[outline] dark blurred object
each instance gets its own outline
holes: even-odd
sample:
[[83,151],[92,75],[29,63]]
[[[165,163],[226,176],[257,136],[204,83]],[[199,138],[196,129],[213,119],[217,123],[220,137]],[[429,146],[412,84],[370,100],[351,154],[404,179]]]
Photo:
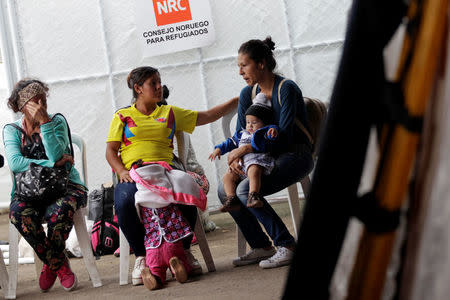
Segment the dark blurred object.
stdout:
[[[294,258],[291,265],[282,300],[301,298],[319,300],[333,298],[337,295],[330,295],[330,285],[341,250],[355,201],[363,170],[371,128],[387,115],[382,102],[384,89],[386,85],[383,57],[383,50],[398,26],[402,21],[406,11],[405,1],[399,0],[355,0],[349,13],[346,37],[344,42],[340,64],[330,101],[330,106],[323,134],[309,194],[306,200]],[[336,190],[339,190],[340,201],[336,201]],[[346,128],[351,128],[351,136],[345,133]],[[342,157],[351,157],[351,160],[343,160]],[[350,113],[357,110],[358,114]]]
[[3,167],[4,163],[4,159],[2,155],[0,155],[0,167]]
[[96,222],[103,219],[103,220],[110,221],[113,219],[114,190],[114,187],[110,186],[104,186],[102,183],[101,189],[96,189],[89,193],[88,198],[88,219]]
[[156,104],[160,106],[163,105],[167,105],[167,101],[166,100],[169,96],[170,93],[168,87],[165,85],[163,85],[162,90],[163,88],[162,96],[162,100]]

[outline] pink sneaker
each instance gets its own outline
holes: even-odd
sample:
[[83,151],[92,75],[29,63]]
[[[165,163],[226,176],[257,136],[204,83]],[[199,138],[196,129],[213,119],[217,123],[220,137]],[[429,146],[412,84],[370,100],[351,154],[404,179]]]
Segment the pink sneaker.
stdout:
[[57,276],[56,272],[51,270],[46,264],[44,264],[39,278],[39,286],[42,292],[47,292],[53,285],[55,281]]
[[56,271],[56,273],[59,279],[61,284],[66,291],[71,291],[76,288],[77,284],[77,278],[70,268],[69,262],[66,258],[66,260],[63,265],[60,269]]

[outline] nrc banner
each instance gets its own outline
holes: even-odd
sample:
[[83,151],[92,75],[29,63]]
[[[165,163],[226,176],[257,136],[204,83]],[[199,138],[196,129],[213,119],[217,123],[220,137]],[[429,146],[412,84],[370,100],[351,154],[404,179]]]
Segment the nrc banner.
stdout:
[[212,20],[209,0],[137,0],[136,23],[139,41],[143,49],[144,56],[153,56],[211,45],[215,40],[215,33]]

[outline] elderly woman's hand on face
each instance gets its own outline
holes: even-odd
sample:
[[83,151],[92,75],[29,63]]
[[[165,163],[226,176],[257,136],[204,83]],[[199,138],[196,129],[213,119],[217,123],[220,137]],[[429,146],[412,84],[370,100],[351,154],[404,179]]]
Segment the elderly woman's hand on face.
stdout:
[[31,119],[37,122],[41,125],[50,121],[50,119],[47,112],[46,101],[41,98],[34,99],[34,98],[27,102],[27,103],[24,108],[28,114]]

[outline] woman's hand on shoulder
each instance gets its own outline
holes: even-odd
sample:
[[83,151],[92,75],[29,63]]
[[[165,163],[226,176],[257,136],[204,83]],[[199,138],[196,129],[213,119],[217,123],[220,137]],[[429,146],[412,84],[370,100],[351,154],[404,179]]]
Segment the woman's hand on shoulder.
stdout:
[[118,172],[119,177],[119,181],[122,183],[132,183],[134,182],[130,175],[128,170],[124,169]]
[[197,118],[196,126],[204,125],[215,121],[221,117],[229,113],[238,106],[239,97],[235,97],[223,103],[215,106],[206,111],[198,111]]

